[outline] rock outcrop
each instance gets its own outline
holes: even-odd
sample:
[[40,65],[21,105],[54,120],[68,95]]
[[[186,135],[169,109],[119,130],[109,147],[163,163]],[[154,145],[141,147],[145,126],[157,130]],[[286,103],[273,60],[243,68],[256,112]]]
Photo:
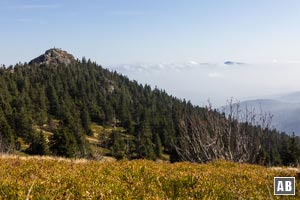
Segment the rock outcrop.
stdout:
[[54,65],[56,66],[61,64],[66,65],[68,65],[76,61],[76,60],[73,55],[72,55],[67,52],[60,49],[54,48],[46,51],[45,53],[34,59],[29,62],[29,65],[37,64],[38,65]]

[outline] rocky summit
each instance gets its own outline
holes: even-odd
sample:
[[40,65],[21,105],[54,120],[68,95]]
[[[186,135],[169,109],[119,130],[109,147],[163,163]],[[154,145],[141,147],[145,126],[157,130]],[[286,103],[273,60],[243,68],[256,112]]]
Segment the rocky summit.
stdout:
[[53,48],[46,51],[45,53],[34,59],[29,62],[29,65],[35,64],[42,65],[56,65],[56,66],[61,64],[68,65],[76,61],[73,55],[72,55],[67,52],[57,48]]

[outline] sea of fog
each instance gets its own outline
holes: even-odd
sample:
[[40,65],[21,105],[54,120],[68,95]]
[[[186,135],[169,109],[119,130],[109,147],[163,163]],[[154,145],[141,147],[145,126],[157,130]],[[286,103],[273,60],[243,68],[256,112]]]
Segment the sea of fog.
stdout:
[[177,63],[147,64],[128,64],[113,66],[109,68],[120,73],[143,84],[149,84],[153,88],[156,86],[161,89],[165,89],[168,93],[180,98],[184,98],[191,101],[194,104],[202,106],[207,105],[208,99],[215,108],[226,104],[226,101],[233,98],[234,101],[241,101],[249,99],[262,98],[266,98],[273,95],[292,92],[300,90],[300,63],[281,63],[277,62],[271,63],[258,63],[254,64],[230,62],[218,63],[201,63],[193,61]]

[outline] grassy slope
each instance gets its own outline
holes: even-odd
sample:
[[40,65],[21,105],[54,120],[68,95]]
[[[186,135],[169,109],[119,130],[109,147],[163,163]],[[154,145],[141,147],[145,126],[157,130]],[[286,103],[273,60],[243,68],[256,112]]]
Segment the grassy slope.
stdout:
[[[233,163],[222,161],[217,161],[206,164],[176,163],[177,164],[161,163],[146,160],[101,162],[82,160],[71,160],[46,157],[30,157],[0,156],[0,199],[26,199],[27,196],[31,199],[146,199],[220,199],[235,199],[239,198],[246,199],[268,199],[272,198],[277,199],[278,197],[271,197],[273,192],[273,176],[297,176],[297,170],[267,168],[255,165]],[[297,197],[288,197],[291,198],[299,198],[299,181],[297,180],[296,189]]]

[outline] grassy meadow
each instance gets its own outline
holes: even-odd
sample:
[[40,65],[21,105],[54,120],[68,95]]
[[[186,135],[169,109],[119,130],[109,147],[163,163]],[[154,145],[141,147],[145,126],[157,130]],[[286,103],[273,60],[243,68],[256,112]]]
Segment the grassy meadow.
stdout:
[[273,176],[296,176],[296,196],[285,197],[284,199],[300,199],[298,170],[286,168],[268,168],[261,166],[246,164],[233,163],[220,160],[205,164],[181,163],[172,164],[163,162],[156,162],[144,160],[124,161],[116,161],[107,159],[106,161],[71,160],[67,159],[48,157],[26,157],[2,155],[0,159],[0,199],[280,199],[280,196],[273,196]]

